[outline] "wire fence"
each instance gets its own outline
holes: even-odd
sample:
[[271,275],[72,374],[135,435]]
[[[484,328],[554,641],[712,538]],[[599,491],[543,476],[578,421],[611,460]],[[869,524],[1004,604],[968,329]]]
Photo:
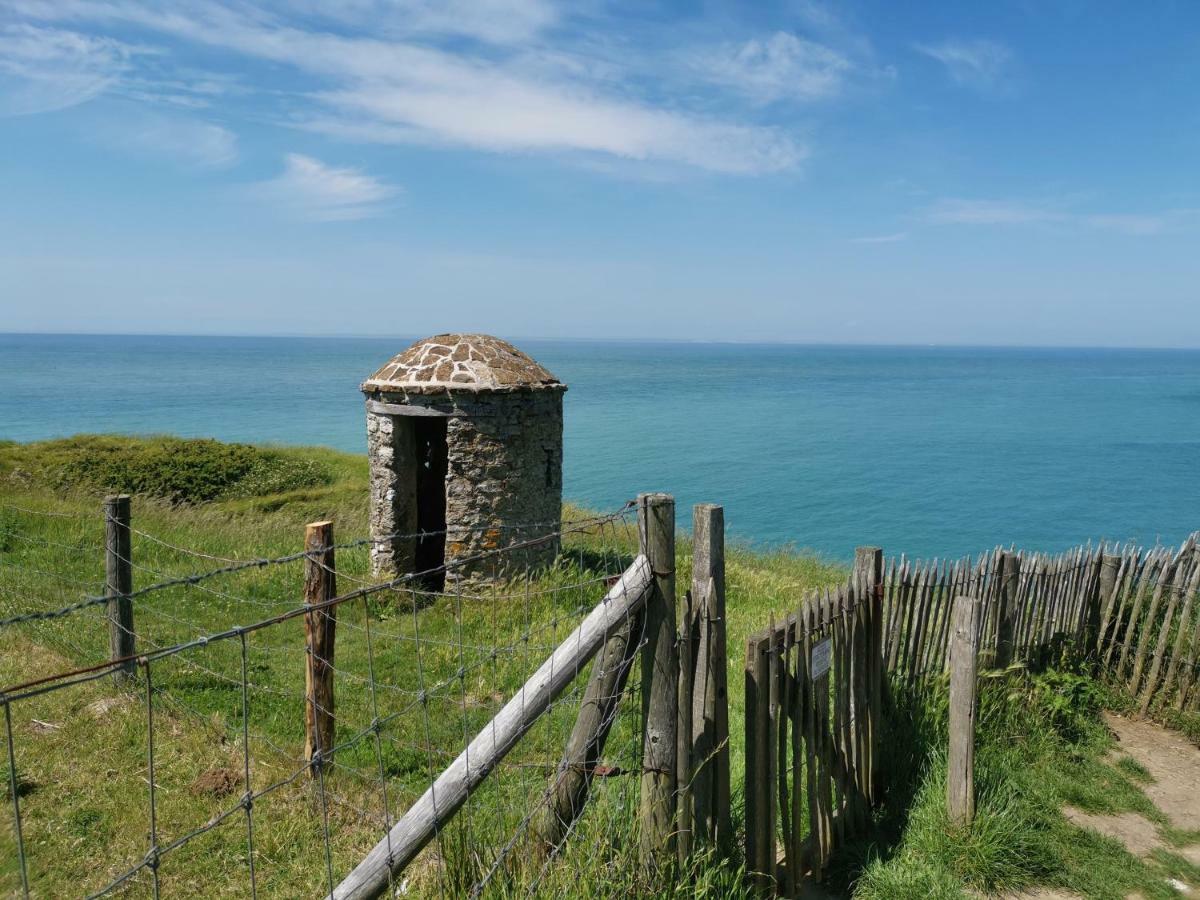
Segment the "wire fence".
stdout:
[[[422,572],[382,580],[369,576],[371,538],[334,544],[337,564],[326,573],[344,588],[319,604],[305,603],[305,572],[315,561],[310,550],[254,559],[196,549],[150,531],[130,527],[132,550],[118,559],[132,570],[133,660],[112,659],[104,520],[55,511],[0,505],[0,675],[10,827],[0,838],[0,893],[45,896],[163,895],[312,896],[330,892],[470,746],[630,567],[638,546],[630,505],[609,515],[566,521],[527,540],[519,526],[502,535],[495,548],[441,568],[468,566],[491,575],[448,580],[445,591],[423,590]],[[570,896],[581,865],[616,884],[636,860],[638,788],[642,769],[642,715],[637,703],[617,702],[640,688],[636,655],[646,640],[643,616],[631,614],[605,627],[624,636],[620,652],[601,651],[589,680],[579,665],[520,741],[447,823],[389,887],[397,896]],[[337,654],[314,659],[305,624],[336,609]],[[577,758],[563,753],[586,707],[608,743]],[[536,571],[505,566],[535,539],[562,542],[557,561]],[[336,685],[336,703],[323,704],[306,685],[305,674],[316,662]],[[306,755],[306,716],[331,721],[333,743]]]

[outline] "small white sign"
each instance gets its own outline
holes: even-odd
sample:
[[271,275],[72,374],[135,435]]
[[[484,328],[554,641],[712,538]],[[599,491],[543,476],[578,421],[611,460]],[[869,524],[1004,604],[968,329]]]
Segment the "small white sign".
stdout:
[[811,678],[816,679],[828,673],[831,667],[832,639],[828,638],[811,647]]

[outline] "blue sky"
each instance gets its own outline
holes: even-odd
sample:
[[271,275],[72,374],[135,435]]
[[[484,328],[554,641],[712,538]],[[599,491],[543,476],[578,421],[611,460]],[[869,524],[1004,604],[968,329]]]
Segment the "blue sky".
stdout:
[[235,0],[3,0],[0,4],[0,331],[385,334],[481,329],[513,337],[609,337],[822,342],[1200,346],[1200,4],[1009,0],[980,3],[607,3],[600,0],[359,0],[250,4]]

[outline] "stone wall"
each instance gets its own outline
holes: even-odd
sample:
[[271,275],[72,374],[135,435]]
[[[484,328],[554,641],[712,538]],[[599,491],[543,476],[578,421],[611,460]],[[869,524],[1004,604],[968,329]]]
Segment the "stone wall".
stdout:
[[416,482],[411,475],[411,468],[417,464],[412,426],[405,418],[367,412],[369,471],[369,518],[372,571],[378,575],[412,571],[416,542],[397,537],[384,540],[384,536],[413,534],[417,527]]
[[[373,392],[367,400],[423,408],[447,415],[447,563],[556,532],[561,515],[562,491],[562,387],[505,391],[403,392]],[[416,463],[411,427],[404,417],[368,411],[368,447],[371,459],[370,523],[373,537],[415,530],[416,514],[412,468]],[[487,559],[446,573],[448,583],[495,577],[523,568],[548,564],[558,553],[557,541]],[[378,573],[405,572],[412,561],[412,545],[403,541],[378,541],[372,548],[373,569]]]

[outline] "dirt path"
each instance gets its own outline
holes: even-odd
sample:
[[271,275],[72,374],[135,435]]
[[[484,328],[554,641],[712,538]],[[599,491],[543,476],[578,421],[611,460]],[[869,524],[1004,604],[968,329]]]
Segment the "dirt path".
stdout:
[[1200,831],[1200,750],[1186,739],[1176,733],[1147,722],[1110,715],[1105,720],[1117,737],[1119,750],[1129,755],[1146,768],[1154,780],[1142,788],[1152,802],[1168,817],[1174,828],[1190,831]]
[[[1127,756],[1145,768],[1152,780],[1141,786],[1144,793],[1167,818],[1172,828],[1195,833],[1196,841],[1183,847],[1173,846],[1164,839],[1160,826],[1138,813],[1128,812],[1112,815],[1098,815],[1067,807],[1063,812],[1072,823],[1119,840],[1135,856],[1145,856],[1160,848],[1178,854],[1195,864],[1200,864],[1200,749],[1179,735],[1152,723],[1106,714],[1106,723],[1116,737],[1117,746],[1112,758],[1113,763]],[[1083,900],[1076,894],[1050,889],[1037,890],[1006,895],[1002,900]],[[1172,880],[1172,886],[1183,896],[1200,896],[1200,887]]]

